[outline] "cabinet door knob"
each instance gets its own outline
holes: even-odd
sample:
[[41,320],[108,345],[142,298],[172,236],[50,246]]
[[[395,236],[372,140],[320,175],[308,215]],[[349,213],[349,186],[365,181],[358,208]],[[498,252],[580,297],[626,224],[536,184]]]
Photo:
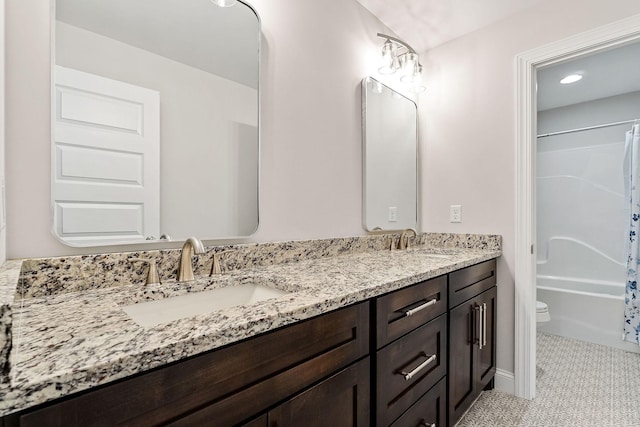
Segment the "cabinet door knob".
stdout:
[[420,426],[431,427],[437,427],[436,424],[437,423],[429,423],[423,419],[422,419],[420,423]]

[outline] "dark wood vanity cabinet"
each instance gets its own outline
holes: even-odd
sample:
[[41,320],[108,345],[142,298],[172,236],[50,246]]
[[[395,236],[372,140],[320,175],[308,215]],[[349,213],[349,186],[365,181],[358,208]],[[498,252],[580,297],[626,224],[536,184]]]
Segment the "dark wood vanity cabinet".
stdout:
[[483,389],[492,388],[496,369],[496,329],[497,291],[495,275],[495,259],[449,274],[449,298],[451,307],[449,311],[449,350],[448,397],[449,425],[454,425],[475,400]]
[[329,427],[378,426],[409,427],[454,425],[483,389],[492,386],[496,368],[496,262],[492,260],[459,270],[347,307],[144,373],[67,397],[0,419],[0,426],[52,426],[135,425],[284,427],[307,426]]
[[[164,367],[72,396],[56,402],[6,417],[4,421],[6,426],[66,426],[123,425],[140,426],[159,425],[192,426],[206,425],[227,426],[257,423],[256,416],[270,417],[269,410],[274,409],[273,418],[282,420],[279,425],[294,425],[286,423],[289,408],[312,411],[313,401],[305,402],[306,395],[332,406],[331,412],[336,420],[356,420],[354,426],[367,426],[369,422],[369,304],[364,302],[323,315]],[[341,393],[333,395],[327,390],[335,388]],[[335,423],[319,425],[348,425]]]

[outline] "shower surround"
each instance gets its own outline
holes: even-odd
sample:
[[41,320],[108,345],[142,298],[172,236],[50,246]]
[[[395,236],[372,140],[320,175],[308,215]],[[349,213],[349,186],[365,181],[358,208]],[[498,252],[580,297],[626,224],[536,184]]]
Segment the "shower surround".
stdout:
[[[574,132],[538,139],[537,164],[537,299],[548,304],[552,322],[539,325],[539,330],[555,334],[638,352],[638,346],[622,341],[622,333],[627,254],[626,250],[627,220],[629,209],[625,191],[624,167],[625,149],[624,137],[629,124],[584,131]],[[568,119],[571,111],[584,115],[585,105],[562,108],[539,113],[539,129],[544,132],[607,123],[607,117],[590,118],[590,123],[577,123]],[[594,101],[595,108],[613,100]]]

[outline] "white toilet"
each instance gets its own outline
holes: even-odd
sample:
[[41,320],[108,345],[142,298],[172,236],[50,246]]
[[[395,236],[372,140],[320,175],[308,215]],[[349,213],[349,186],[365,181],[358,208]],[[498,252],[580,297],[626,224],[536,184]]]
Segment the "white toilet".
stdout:
[[550,317],[548,307],[546,303],[540,301],[536,301],[536,318],[537,322],[547,322],[551,320]]

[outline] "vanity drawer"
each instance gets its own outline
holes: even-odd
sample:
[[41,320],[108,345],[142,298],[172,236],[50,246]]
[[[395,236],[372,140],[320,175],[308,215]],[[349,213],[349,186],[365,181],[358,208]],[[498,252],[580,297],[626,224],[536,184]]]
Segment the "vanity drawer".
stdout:
[[446,337],[447,315],[442,315],[382,349],[377,352],[376,363],[377,382],[376,387],[376,409],[378,425],[387,426],[408,408],[446,374],[446,352],[447,346]]
[[484,262],[453,272],[449,274],[449,307],[454,307],[487,290],[496,284],[496,262],[494,258],[493,260]]
[[434,427],[445,427],[446,423],[446,379],[443,378],[417,402],[390,426],[393,427],[415,427],[419,426]]
[[164,425],[169,423],[198,425],[207,424],[214,420],[219,425],[235,425],[251,418],[275,404],[368,354],[369,348],[369,307],[366,302],[355,305],[285,327],[233,345],[163,367],[147,373],[98,388],[38,409],[19,414],[17,424],[25,426],[118,425]]
[[392,341],[411,331],[446,312],[447,306],[447,276],[445,275],[407,287],[378,298],[376,302],[376,348],[380,348]]

